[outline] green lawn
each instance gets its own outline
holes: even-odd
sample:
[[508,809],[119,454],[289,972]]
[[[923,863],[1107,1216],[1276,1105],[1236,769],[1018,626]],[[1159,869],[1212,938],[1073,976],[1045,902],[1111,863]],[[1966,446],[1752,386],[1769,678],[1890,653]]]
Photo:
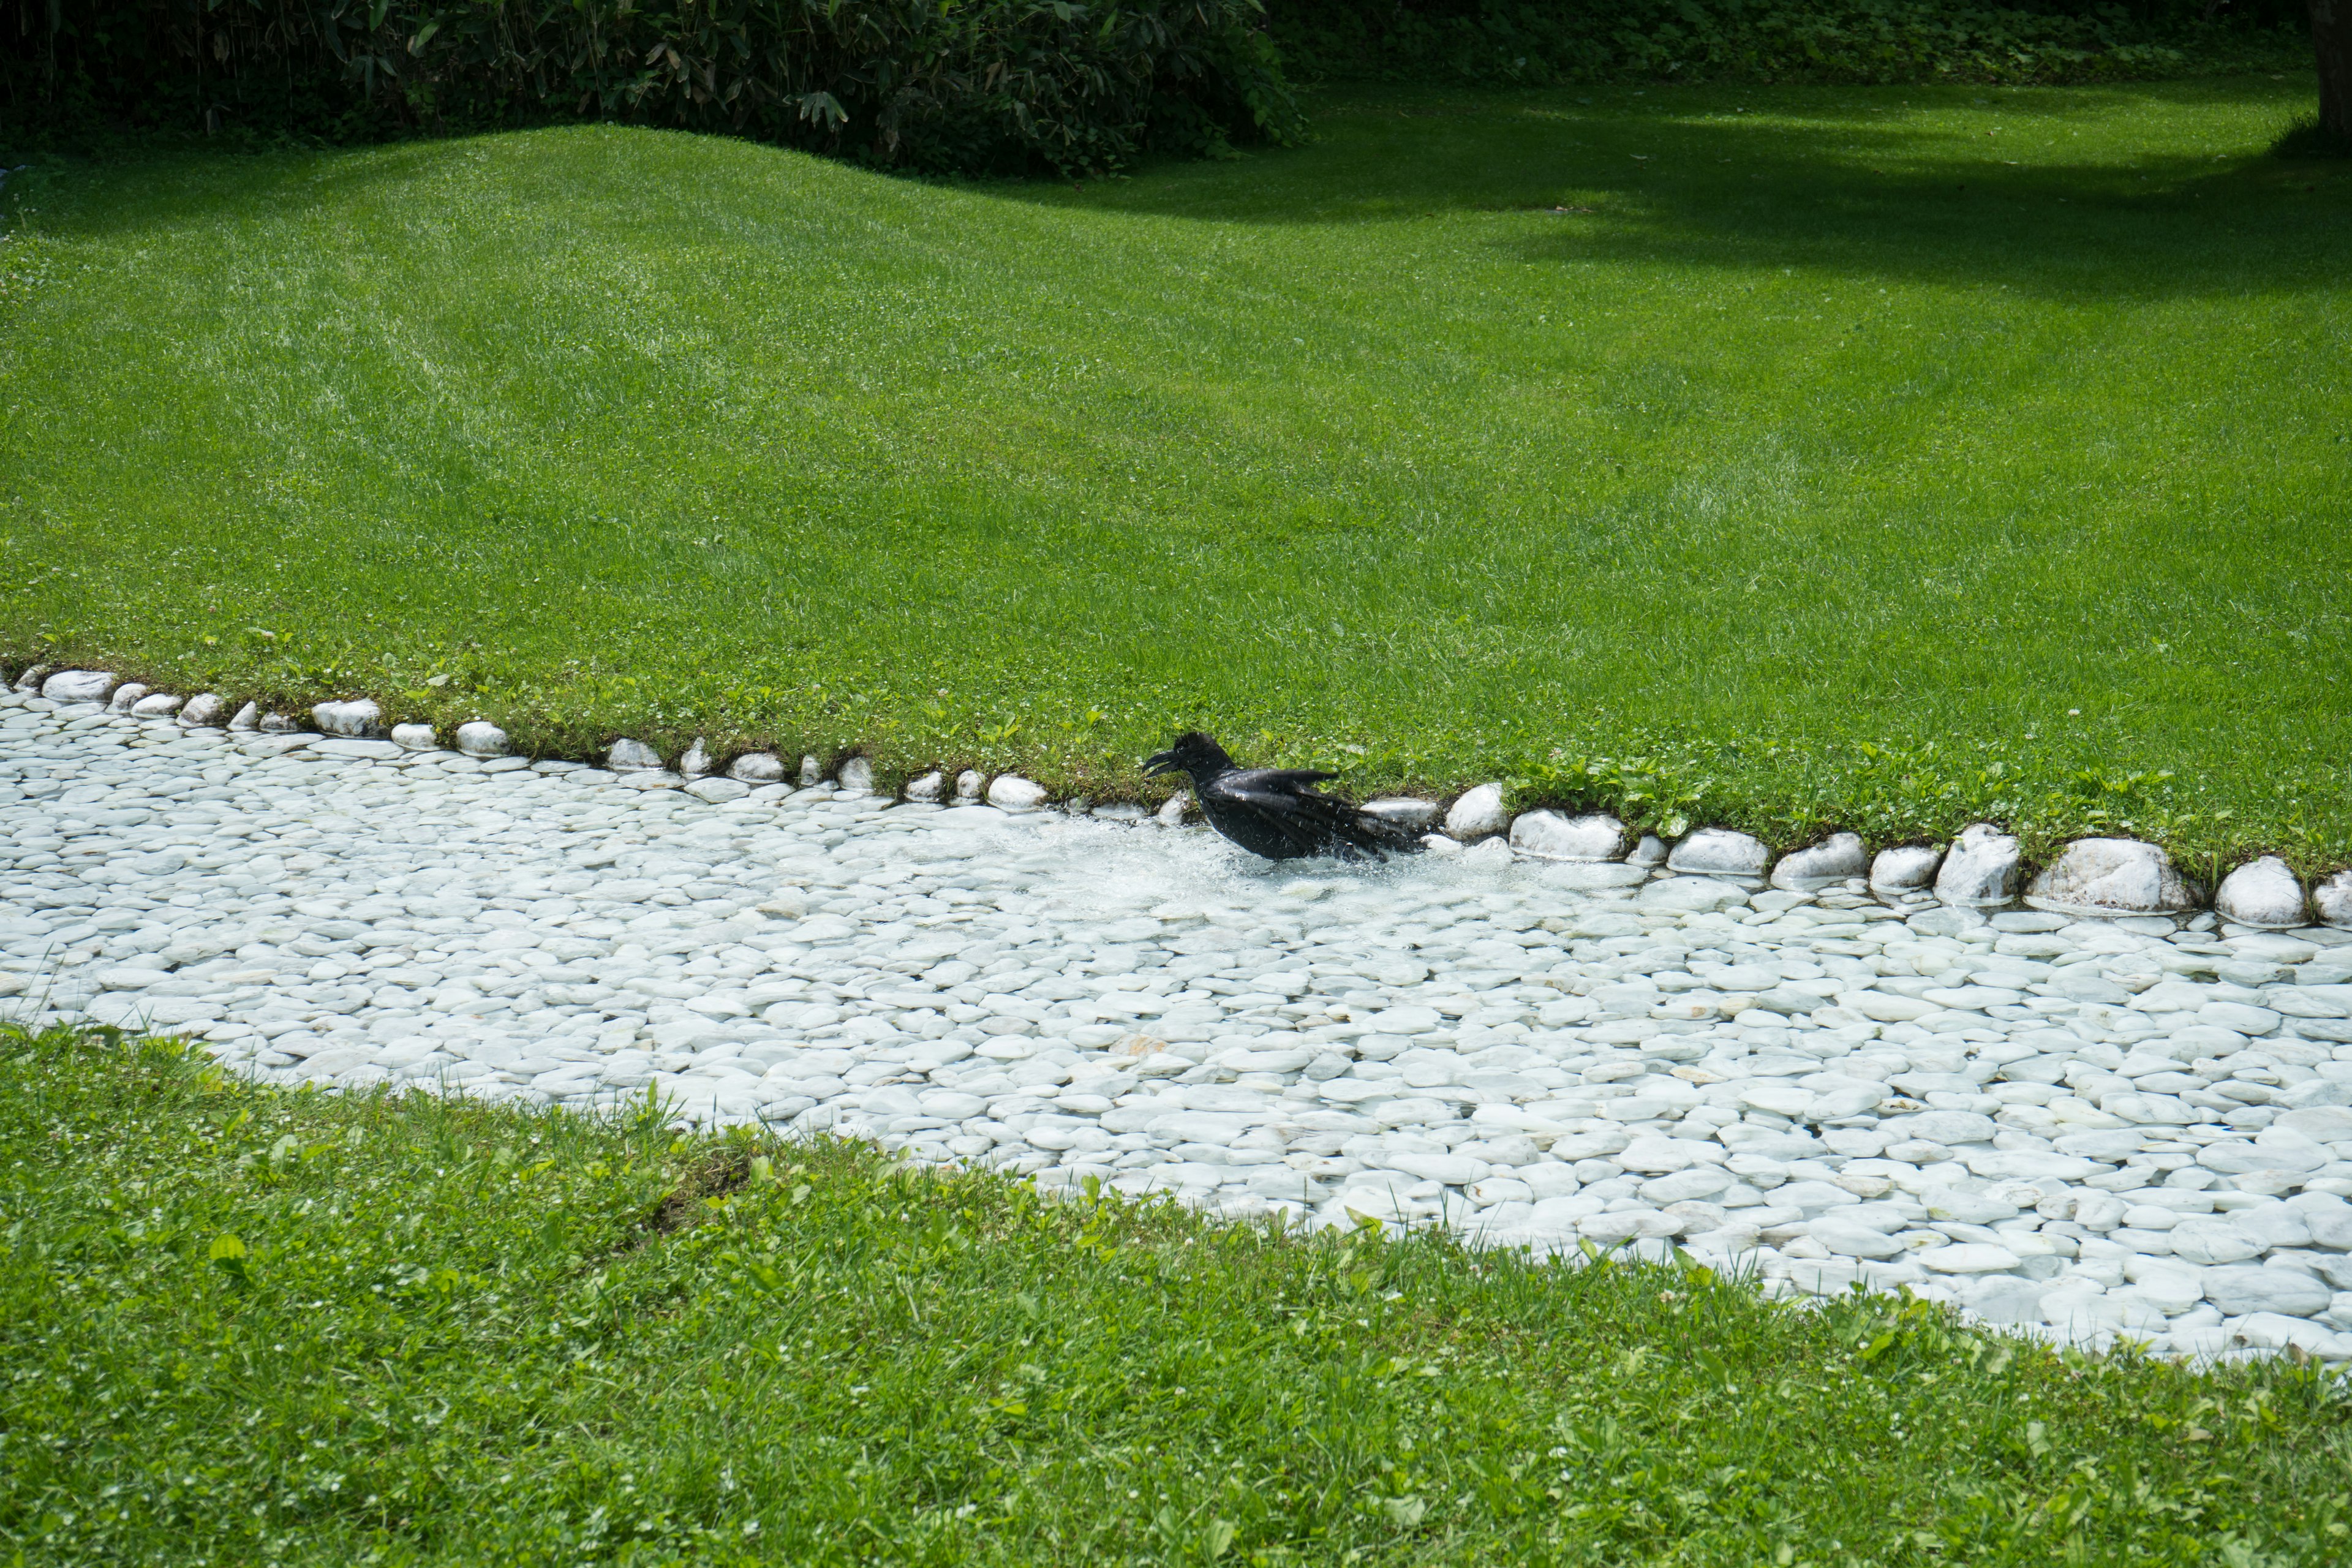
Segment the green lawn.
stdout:
[[2035,837],[2114,826],[2167,839],[2203,874],[2257,847],[2317,869],[2352,860],[2352,169],[2266,156],[2310,85],[2253,79],[2075,89],[1701,88],[1318,99],[1315,145],[1072,187],[924,185],[742,142],[593,127],[349,151],[47,161],[6,185],[13,237],[0,253],[0,652],[288,701],[370,692],[413,717],[498,719],[534,746],[574,753],[614,735],[876,754],[886,776],[940,762],[1015,767],[1095,794],[1135,790],[1137,760],[1181,725],[1212,727],[1248,758],[1343,764],[1361,789],[1521,778],[1538,795],[1618,802],[1650,821],[1728,820],[1790,843],[1832,822],[1890,840],[1995,815]]
[[652,1114],[620,1125],[452,1101],[258,1092],[226,1083],[200,1055],[0,1031],[0,1555],[12,1563],[404,1564],[1347,1564],[1658,1563],[1823,1568],[2063,1563],[2282,1568],[2342,1561],[2352,1540],[2352,1404],[2342,1381],[2280,1362],[2199,1374],[2157,1363],[2064,1357],[1883,1298],[1796,1309],[1695,1268],[1609,1265],[1573,1271],[1421,1240],[1290,1240],[1160,1207],[1046,1202],[1005,1177],[909,1174],[866,1150],[677,1138]]

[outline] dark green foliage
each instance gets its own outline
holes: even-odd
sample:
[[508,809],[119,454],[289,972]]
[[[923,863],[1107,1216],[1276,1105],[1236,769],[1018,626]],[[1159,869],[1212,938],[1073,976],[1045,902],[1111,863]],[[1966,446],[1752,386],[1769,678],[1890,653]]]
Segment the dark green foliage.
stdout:
[[1722,78],[1842,82],[2066,82],[2156,77],[2228,63],[2309,61],[2300,4],[2259,0],[2232,8],[2177,0],[2114,4],[1969,5],[1944,0],[1270,0],[1274,30],[1293,79],[1525,85],[1644,78],[1685,80]]
[[171,1045],[0,1031],[0,1559],[22,1563],[403,1563],[1446,1564],[2315,1564],[2345,1559],[2347,1398],[2340,1380],[2283,1363],[2198,1374],[2127,1357],[2088,1361],[1967,1328],[1929,1304],[1864,1299],[1794,1310],[1696,1266],[1560,1268],[1370,1234],[1305,1241],[1122,1202],[1048,1202],[1003,1178],[913,1173],[863,1148],[674,1135],[656,1112],[600,1122],[452,1100],[253,1092]]
[[1298,121],[1253,0],[1151,0],[1091,5],[1067,0],[119,0],[60,9],[41,0],[0,2],[0,31],[31,44],[2,66],[5,115],[21,124],[79,125],[100,121],[188,131],[292,132],[334,137],[520,124],[575,116],[745,134],[924,172],[1106,171],[1145,153],[1213,153],[1236,142],[1289,138]]

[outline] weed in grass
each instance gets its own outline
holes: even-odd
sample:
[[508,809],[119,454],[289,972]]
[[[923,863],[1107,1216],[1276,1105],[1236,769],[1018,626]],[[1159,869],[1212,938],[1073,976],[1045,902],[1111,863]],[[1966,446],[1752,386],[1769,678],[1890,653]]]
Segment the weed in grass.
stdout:
[[1830,825],[1927,838],[1991,814],[2036,840],[2109,829],[2160,837],[2201,870],[2263,847],[2315,870],[2352,859],[2352,540],[2343,488],[2352,422],[2341,268],[2352,185],[2263,154],[2300,87],[2233,80],[2053,90],[1727,86],[1326,96],[1314,146],[1069,187],[916,184],[744,142],[593,127],[345,152],[48,162],[9,182],[0,407],[0,653],[297,703],[368,691],[401,719],[495,719],[529,746],[577,755],[616,736],[877,757],[883,782],[937,764],[1020,769],[1095,798],[1143,793],[1139,761],[1188,727],[1229,737],[1250,763],[1335,767],[1360,792],[1515,777],[1664,822],[1698,814],[1794,843]]
[[2087,1359],[1969,1328],[1927,1303],[1863,1297],[1792,1309],[1702,1268],[1599,1261],[1576,1270],[1369,1231],[1305,1239],[1122,1201],[1051,1201],[999,1176],[918,1173],[857,1146],[674,1133],[656,1105],[601,1120],[435,1098],[254,1090],[176,1045],[58,1032],[0,1038],[0,1543],[37,1562],[1328,1563],[2322,1563],[2347,1551],[2347,1398],[2338,1379],[2281,1362],[2197,1373],[2129,1356]]

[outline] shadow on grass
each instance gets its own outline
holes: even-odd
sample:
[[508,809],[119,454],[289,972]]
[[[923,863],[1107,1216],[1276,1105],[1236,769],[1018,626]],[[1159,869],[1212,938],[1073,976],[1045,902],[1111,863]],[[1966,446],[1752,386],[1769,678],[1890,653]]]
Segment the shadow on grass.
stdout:
[[[1971,95],[1968,89],[1711,88],[1651,94],[1353,95],[1319,107],[1315,146],[1259,155],[1247,174],[1196,166],[1156,168],[1129,184],[1007,190],[1008,199],[1254,225],[1342,226],[1484,213],[1522,218],[1487,242],[1532,265],[1618,262],[1697,265],[1746,272],[1782,268],[1948,284],[2001,283],[2039,297],[2108,300],[2341,288],[2343,247],[2352,233],[2352,169],[2273,156],[2265,146],[2301,102],[2270,83],[2222,83]],[[2265,116],[2259,137],[2223,151],[2154,150],[2115,121],[2137,109],[2160,113],[2217,107]]]

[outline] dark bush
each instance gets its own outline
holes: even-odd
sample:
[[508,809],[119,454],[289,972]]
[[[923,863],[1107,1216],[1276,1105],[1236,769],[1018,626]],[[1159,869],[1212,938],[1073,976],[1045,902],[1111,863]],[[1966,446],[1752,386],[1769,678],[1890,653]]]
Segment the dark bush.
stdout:
[[0,0],[0,37],[10,39],[0,110],[19,128],[93,125],[352,137],[595,118],[740,133],[924,172],[1105,171],[1145,153],[1213,153],[1234,142],[1291,137],[1299,120],[1253,0]]
[[1779,80],[2053,82],[2154,76],[2258,61],[2267,67],[2309,56],[2300,0],[2142,0],[2134,5],[2024,0],[2007,5],[1955,4],[1948,0],[1267,0],[1275,36],[1293,80],[1436,80],[1481,85],[1525,85],[1636,78],[1690,79],[1726,77]]

